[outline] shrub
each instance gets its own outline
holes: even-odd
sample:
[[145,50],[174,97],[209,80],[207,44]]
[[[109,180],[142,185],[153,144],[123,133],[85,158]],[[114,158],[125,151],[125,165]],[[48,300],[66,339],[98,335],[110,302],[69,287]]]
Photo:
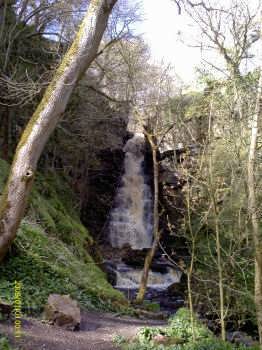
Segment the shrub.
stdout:
[[10,344],[8,339],[4,336],[0,334],[0,349],[3,350],[15,350]]
[[[193,331],[190,316],[189,310],[185,308],[180,308],[174,316],[169,319],[169,326],[166,335],[173,336],[184,339],[186,341],[191,341],[193,336]],[[202,339],[213,337],[213,334],[208,330],[206,326],[199,321],[195,316],[194,319],[194,326],[195,336],[197,340]]]
[[[170,318],[169,323],[167,327],[145,327],[139,331],[135,340],[129,343],[124,343],[120,344],[123,350],[246,350],[247,348],[243,345],[235,345],[228,342],[225,342],[215,337],[213,333],[210,331],[195,317],[194,321],[195,327],[196,341],[193,343],[192,334],[192,328],[190,320],[190,314],[189,310],[181,307],[175,315]],[[165,344],[158,344],[153,340],[156,335],[163,335],[170,338],[171,344],[169,341]],[[171,345],[172,340],[183,340],[179,343]],[[248,350],[259,350],[259,347],[249,347]]]

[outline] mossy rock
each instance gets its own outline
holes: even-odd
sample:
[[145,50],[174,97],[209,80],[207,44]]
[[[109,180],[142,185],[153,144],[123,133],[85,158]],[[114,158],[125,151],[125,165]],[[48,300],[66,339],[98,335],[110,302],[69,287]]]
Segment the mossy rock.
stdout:
[[148,311],[153,312],[160,312],[160,304],[156,302],[152,302],[145,300],[142,306],[144,308]]

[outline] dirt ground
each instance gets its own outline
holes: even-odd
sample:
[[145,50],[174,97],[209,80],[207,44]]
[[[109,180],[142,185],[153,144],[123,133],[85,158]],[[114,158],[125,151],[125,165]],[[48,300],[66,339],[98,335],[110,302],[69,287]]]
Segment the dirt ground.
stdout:
[[[67,331],[55,326],[49,325],[38,320],[30,318],[23,320],[22,326],[23,336],[19,343],[23,350],[115,350],[120,349],[111,341],[116,334],[121,335],[127,338],[132,338],[142,326],[160,326],[166,324],[162,321],[152,320],[144,320],[123,316],[119,317],[113,314],[106,313],[86,312],[82,312],[82,318],[80,330],[75,332]],[[0,332],[6,334],[12,340],[14,339],[13,334],[13,324],[11,323],[0,323]]]

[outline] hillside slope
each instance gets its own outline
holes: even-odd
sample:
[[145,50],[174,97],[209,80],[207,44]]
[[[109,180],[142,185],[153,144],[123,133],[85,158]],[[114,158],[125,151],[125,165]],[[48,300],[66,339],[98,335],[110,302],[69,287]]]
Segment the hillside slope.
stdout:
[[[9,254],[0,266],[0,298],[12,302],[14,290],[14,280],[20,281],[23,285],[22,294],[22,308],[26,314],[36,314],[42,311],[44,305],[50,293],[69,294],[79,301],[80,305],[92,309],[118,310],[127,305],[125,298],[108,283],[105,275],[95,262],[88,252],[92,249],[93,240],[86,229],[81,223],[76,210],[73,195],[64,180],[54,173],[45,176],[38,174],[30,199],[29,207],[26,216],[22,222],[16,239]],[[0,159],[0,191],[2,191],[9,167],[6,162]]]

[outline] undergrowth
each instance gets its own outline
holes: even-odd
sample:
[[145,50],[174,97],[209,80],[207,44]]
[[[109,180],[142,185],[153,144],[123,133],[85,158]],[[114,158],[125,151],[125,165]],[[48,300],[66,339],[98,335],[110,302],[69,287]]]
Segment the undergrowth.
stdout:
[[[107,281],[105,275],[87,252],[92,249],[93,240],[88,231],[80,222],[71,191],[65,182],[55,174],[45,176],[38,174],[30,199],[29,208],[25,217],[21,224],[14,243],[8,256],[0,266],[0,298],[12,303],[14,290],[14,280],[22,282],[22,309],[25,314],[39,314],[42,310],[50,293],[68,294],[77,300],[84,307],[91,309],[113,310],[120,311],[127,308],[127,302],[123,295],[114,289]],[[8,165],[0,159],[0,192],[4,184],[4,180],[8,173]]]
[[0,349],[3,350],[17,350],[15,349],[11,346],[9,341],[4,335],[0,334]]
[[[181,307],[175,315],[170,318],[167,327],[145,327],[141,329],[133,340],[129,341],[115,336],[114,341],[116,343],[124,350],[246,350],[247,348],[243,345],[237,345],[226,342],[219,339],[203,324],[195,317],[194,322],[195,341],[193,341],[193,331],[190,319],[190,314],[189,310]],[[258,347],[249,347],[250,350],[257,350],[260,348]]]

